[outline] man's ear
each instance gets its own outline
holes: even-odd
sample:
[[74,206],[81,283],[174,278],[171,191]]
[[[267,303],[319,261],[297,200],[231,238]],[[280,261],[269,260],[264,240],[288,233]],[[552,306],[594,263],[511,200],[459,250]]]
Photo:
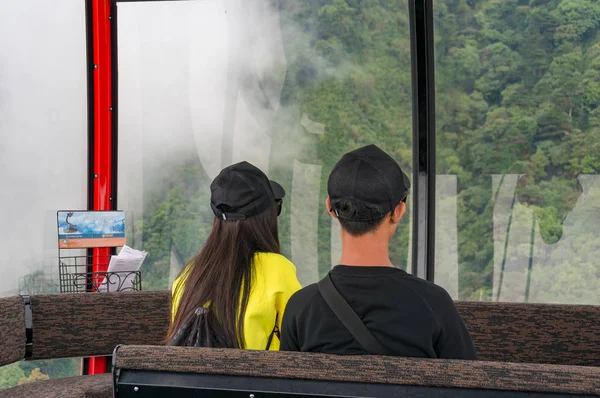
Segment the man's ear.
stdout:
[[405,202],[400,202],[394,209],[391,213],[391,218],[393,223],[398,223],[406,212],[406,206]]
[[331,201],[329,196],[327,196],[326,201],[326,206],[327,210],[332,217],[337,219],[338,218],[335,212],[331,211]]

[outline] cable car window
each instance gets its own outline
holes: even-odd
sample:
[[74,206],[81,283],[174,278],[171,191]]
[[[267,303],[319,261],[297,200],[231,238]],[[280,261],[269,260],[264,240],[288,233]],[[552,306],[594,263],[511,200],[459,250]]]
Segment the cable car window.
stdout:
[[[119,208],[132,210],[129,223],[134,229],[129,245],[149,252],[142,269],[144,289],[166,289],[201,246],[211,229],[213,217],[209,204],[209,183],[223,167],[238,161],[248,160],[283,185],[287,193],[278,222],[283,253],[295,263],[302,285],[315,282],[339,261],[341,246],[338,227],[325,209],[327,176],[344,152],[373,142],[393,155],[409,175],[412,168],[412,105],[408,8],[407,2],[380,2],[246,1],[201,0],[176,2],[117,2],[119,94]],[[410,256],[409,208],[391,247],[392,262],[405,270]]]
[[[0,264],[0,297],[19,295],[59,293],[58,270],[58,246],[56,220],[57,211],[63,208],[85,209],[87,205],[87,139],[87,100],[85,2],[74,0],[64,0],[59,2],[21,1],[0,1],[0,15],[6,16],[0,26],[0,174],[0,217],[3,226],[0,231],[0,250],[2,257]],[[36,380],[78,375],[80,362],[77,358],[52,361],[23,361],[0,368],[0,390]]]
[[436,86],[437,166],[436,282],[447,288],[456,299],[547,303],[600,304],[600,106],[600,38],[598,34],[599,4],[594,1],[461,1],[445,0],[434,3]]

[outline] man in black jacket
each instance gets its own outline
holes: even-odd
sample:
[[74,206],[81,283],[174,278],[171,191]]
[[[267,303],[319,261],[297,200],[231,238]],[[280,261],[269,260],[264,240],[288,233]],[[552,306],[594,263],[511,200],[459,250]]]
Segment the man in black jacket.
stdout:
[[[326,276],[364,324],[384,354],[410,357],[476,359],[476,352],[470,336],[451,298],[443,288],[409,274],[393,266],[389,258],[389,242],[406,210],[405,202],[410,183],[398,164],[386,153],[373,144],[345,154],[333,169],[328,181],[327,207],[333,216],[339,220],[342,233],[342,252],[340,263]],[[375,353],[360,344],[324,299],[317,284],[312,284],[295,293],[288,302],[284,315],[281,334],[281,350],[353,355]]]

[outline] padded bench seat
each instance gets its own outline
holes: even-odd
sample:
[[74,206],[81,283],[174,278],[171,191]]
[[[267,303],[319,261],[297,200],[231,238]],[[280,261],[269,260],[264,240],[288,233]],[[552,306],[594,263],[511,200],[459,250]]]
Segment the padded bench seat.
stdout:
[[[135,344],[162,345],[170,317],[171,291],[159,291],[107,293],[85,293],[50,295],[37,295],[26,298],[20,296],[0,298],[0,366],[24,359],[45,359],[109,355],[117,344]],[[479,302],[457,302],[457,308],[472,336],[481,361],[510,363],[500,370],[493,364],[494,372],[504,373],[518,364],[550,364],[597,368],[593,369],[580,368],[583,373],[592,372],[600,380],[597,374],[600,363],[600,337],[597,327],[600,322],[600,306]],[[112,397],[112,382],[109,375],[98,375],[45,381],[0,391],[0,397]],[[569,385],[573,367],[566,366],[563,373],[565,386]],[[578,387],[590,379],[574,381]],[[485,371],[476,364],[472,368]],[[310,377],[314,373],[308,372],[303,376]],[[33,329],[26,331],[27,323]],[[600,389],[597,382],[593,389]],[[538,370],[550,368],[534,367]],[[563,376],[553,374],[554,378]],[[151,370],[136,369],[147,372]],[[253,361],[254,357],[245,360]]]
[[118,384],[117,397],[153,396],[157,393],[189,397],[218,392],[221,397],[259,396],[270,393],[280,394],[301,393],[305,395],[336,396],[442,396],[473,397],[529,395],[534,396],[577,396],[584,397],[600,395],[600,368],[594,367],[476,361],[370,356],[343,356],[313,353],[281,352],[160,346],[118,346],[113,356]]

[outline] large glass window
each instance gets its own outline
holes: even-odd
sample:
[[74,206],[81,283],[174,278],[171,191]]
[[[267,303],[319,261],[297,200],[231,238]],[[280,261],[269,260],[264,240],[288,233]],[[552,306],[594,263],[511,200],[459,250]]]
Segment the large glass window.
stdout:
[[[85,6],[83,1],[67,0],[49,2],[25,1],[0,1],[0,15],[6,16],[0,26],[0,184],[2,191],[0,198],[0,218],[3,224],[0,234],[0,275],[0,296],[58,292],[58,269],[56,212],[61,209],[85,209],[87,205],[87,104]],[[0,389],[37,379],[76,375],[79,370],[79,362],[75,360],[24,362],[0,368]]]
[[462,300],[483,300],[550,303],[600,304],[600,37],[598,33],[600,3],[591,0],[485,1],[444,0],[434,2],[436,79],[437,181],[438,208],[437,223],[436,279]]
[[[264,170],[270,177],[281,182],[287,193],[279,222],[283,252],[296,264],[301,284],[313,283],[339,261],[340,246],[339,229],[325,208],[327,176],[343,152],[374,142],[394,156],[410,176],[412,167],[411,79],[408,11],[406,1],[255,1],[200,0],[179,2],[118,3],[119,133],[119,184],[118,207],[129,212],[135,231],[129,238],[130,244],[149,253],[143,268],[144,289],[167,289],[183,265],[198,251],[210,231],[213,217],[209,204],[209,184],[223,166],[246,159]],[[409,210],[392,245],[393,263],[405,269],[409,255]]]

